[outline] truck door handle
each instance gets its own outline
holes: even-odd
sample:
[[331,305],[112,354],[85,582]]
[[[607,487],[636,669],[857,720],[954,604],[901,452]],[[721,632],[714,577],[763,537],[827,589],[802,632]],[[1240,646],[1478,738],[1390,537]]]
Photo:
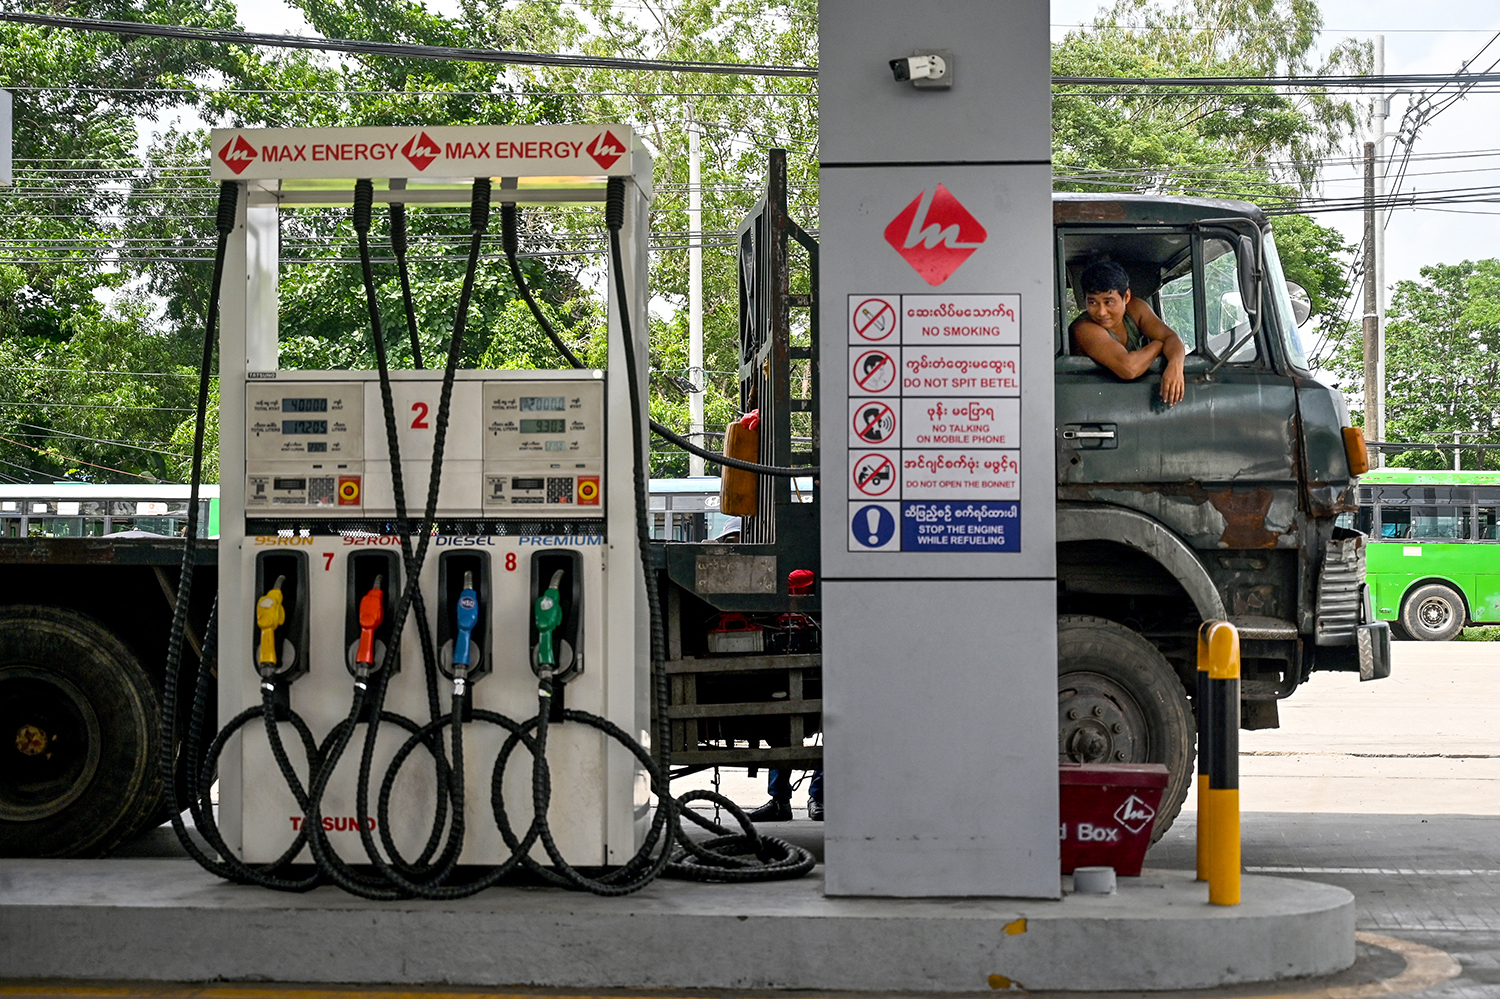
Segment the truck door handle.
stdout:
[[1061,440],[1071,445],[1072,450],[1102,450],[1117,448],[1117,426],[1113,423],[1100,423],[1081,422],[1063,425],[1060,429]]

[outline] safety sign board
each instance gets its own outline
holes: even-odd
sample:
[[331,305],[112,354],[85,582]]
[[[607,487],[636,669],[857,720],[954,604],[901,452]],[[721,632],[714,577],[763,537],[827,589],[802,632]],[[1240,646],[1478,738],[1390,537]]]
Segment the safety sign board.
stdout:
[[860,352],[851,351],[853,358],[850,375],[850,395],[865,395],[898,394],[899,384],[897,350],[876,348]]
[[850,400],[852,433],[865,445],[876,447],[896,447],[900,445],[898,433],[898,420],[893,404],[896,400],[888,401],[876,398],[858,398]]
[[861,298],[857,296],[850,296],[849,343],[854,344],[867,343],[896,342],[897,338],[893,335],[901,324],[896,309],[897,297],[893,296]]
[[856,456],[852,464],[850,498],[895,498],[900,495],[897,485],[899,480],[896,462],[899,458],[899,452],[870,452]]
[[901,352],[902,395],[945,395],[958,391],[998,396],[1003,395],[1018,396],[1020,391],[1020,347],[972,347],[903,348]]
[[1019,450],[948,450],[904,449],[901,453],[902,468],[901,495],[908,499],[984,498],[1019,499],[1020,467]]
[[922,397],[901,399],[902,415],[900,421],[902,447],[919,447],[1014,448],[1019,447],[1020,421],[1020,398],[963,396],[959,397]]
[[898,294],[867,293],[848,296],[850,358],[848,389],[849,551],[1014,552],[1020,551],[1021,426],[1020,294]]
[[897,524],[900,513],[900,504],[892,502],[850,503],[850,527],[849,550],[854,551],[868,551],[899,550],[900,540]]
[[997,552],[1020,552],[1020,502],[1008,502],[903,502],[902,507],[902,551]]
[[233,129],[211,130],[211,175],[214,180],[338,179],[369,178],[453,178],[543,176],[551,177],[628,176],[632,173],[631,128],[617,124],[541,126],[468,126]]
[[1020,296],[1015,294],[988,295],[972,294],[901,296],[901,343],[905,345],[940,344],[955,345],[1020,344]]

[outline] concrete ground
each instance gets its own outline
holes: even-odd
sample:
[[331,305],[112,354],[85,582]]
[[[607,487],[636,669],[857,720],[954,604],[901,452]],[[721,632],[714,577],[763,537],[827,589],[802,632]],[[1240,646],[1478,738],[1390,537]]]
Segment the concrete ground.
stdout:
[[[1397,644],[1394,677],[1365,685],[1346,675],[1320,674],[1282,706],[1282,729],[1242,734],[1244,861],[1247,873],[1335,884],[1354,893],[1359,940],[1357,964],[1347,972],[1323,979],[1151,995],[1180,997],[1350,999],[1381,995],[1413,995],[1436,999],[1500,999],[1500,728],[1493,721],[1500,680],[1500,643]],[[0,996],[153,996],[159,999],[367,999],[371,996],[412,999],[416,996],[536,995],[537,989],[473,992],[443,987],[405,990],[185,985],[0,981]],[[1190,806],[1146,861],[1151,868],[1192,869],[1194,819]],[[767,831],[821,849],[821,827],[801,813],[806,793],[798,791],[796,821],[768,826]],[[720,789],[752,807],[766,800],[764,778],[724,772]],[[124,852],[140,857],[178,852],[157,830]],[[679,782],[678,791],[709,785],[711,774],[698,774]],[[753,990],[695,990],[694,996],[753,996]],[[1138,993],[1074,993],[1072,997],[1142,995]],[[4,974],[5,941],[0,940],[0,977]],[[548,995],[573,995],[562,990],[541,990]]]

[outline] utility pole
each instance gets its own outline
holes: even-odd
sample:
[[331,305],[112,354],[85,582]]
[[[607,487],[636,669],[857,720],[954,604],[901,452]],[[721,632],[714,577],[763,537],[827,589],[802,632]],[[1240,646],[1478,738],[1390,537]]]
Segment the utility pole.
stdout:
[[[696,128],[689,130],[689,189],[688,193],[689,251],[689,358],[688,379],[692,386],[689,395],[690,419],[690,437],[702,447],[704,443],[704,407],[706,388],[703,351],[703,301],[701,167],[700,138]],[[705,472],[705,459],[696,455],[689,455],[689,475],[700,476]]]
[[1375,204],[1376,176],[1374,142],[1366,142],[1364,162],[1365,228],[1364,240],[1366,249],[1364,276],[1363,348],[1364,370],[1365,432],[1370,441],[1383,441],[1383,384],[1380,357],[1376,232],[1379,227]]
[[[1386,376],[1385,353],[1385,285],[1384,277],[1385,259],[1385,229],[1390,213],[1383,210],[1374,227],[1373,258],[1371,265],[1375,275],[1375,290],[1373,310],[1375,314],[1375,328],[1374,339],[1376,402],[1373,408],[1376,421],[1372,424],[1367,416],[1367,426],[1373,426],[1379,435],[1374,439],[1385,440],[1385,410]],[[1383,203],[1386,192],[1386,176],[1389,162],[1385,153],[1386,125],[1389,116],[1390,96],[1382,91],[1374,103],[1372,118],[1374,126],[1375,154],[1381,167],[1376,171],[1375,197]],[[1376,77],[1384,77],[1385,42],[1383,34],[1376,37],[1374,73]],[[1376,455],[1376,467],[1383,467],[1385,463],[1384,453],[1379,451]]]
[[12,96],[8,91],[0,90],[0,186],[9,186],[12,182],[13,103]]

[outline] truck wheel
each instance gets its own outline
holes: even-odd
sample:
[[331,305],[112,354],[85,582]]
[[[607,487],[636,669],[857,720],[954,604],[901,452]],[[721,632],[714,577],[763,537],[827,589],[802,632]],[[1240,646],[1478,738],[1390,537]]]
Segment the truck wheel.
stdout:
[[160,805],[162,789],[157,762],[159,706],[148,676],[129,649],[96,621],[71,610],[37,606],[13,606],[0,609],[0,856],[61,857],[98,856],[109,852],[139,827]]
[[1419,587],[1407,595],[1402,605],[1400,619],[1403,630],[1415,639],[1425,641],[1449,641],[1462,630],[1466,617],[1466,609],[1461,595],[1448,585],[1440,583],[1430,583]]
[[1178,815],[1192,780],[1195,757],[1195,725],[1181,682],[1162,654],[1139,634],[1107,619],[1085,616],[1058,617],[1059,760],[1086,763],[1157,763],[1166,765],[1171,774],[1155,818],[1152,842],[1159,840]]

